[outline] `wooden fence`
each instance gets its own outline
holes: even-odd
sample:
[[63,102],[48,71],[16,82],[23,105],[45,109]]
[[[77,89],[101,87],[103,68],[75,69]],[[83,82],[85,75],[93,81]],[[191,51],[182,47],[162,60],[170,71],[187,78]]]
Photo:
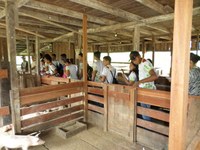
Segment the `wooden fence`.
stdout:
[[[49,85],[40,87],[36,87],[23,89],[20,89],[19,93],[20,105],[20,123],[17,124],[21,126],[21,132],[31,132],[41,130],[45,130],[49,128],[54,127],[62,123],[72,120],[79,120],[84,118],[84,96],[83,92],[84,90],[83,86],[83,82],[73,82],[73,83],[53,85]],[[48,80],[44,78],[43,83],[44,83]],[[79,95],[73,95],[78,94]]]

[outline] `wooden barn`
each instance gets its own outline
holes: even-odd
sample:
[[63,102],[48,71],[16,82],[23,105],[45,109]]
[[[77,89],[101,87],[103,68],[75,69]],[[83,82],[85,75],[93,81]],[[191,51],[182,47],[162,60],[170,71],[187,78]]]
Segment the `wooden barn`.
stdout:
[[[200,150],[200,96],[188,95],[189,67],[191,51],[199,55],[200,45],[200,0],[0,0],[0,116],[0,127],[12,123],[14,134],[28,134],[34,132],[41,131],[47,146],[30,148],[35,149],[65,150],[69,149],[84,150],[134,150],[138,149],[145,150]],[[171,59],[166,63],[170,63],[170,72],[167,77],[159,77],[157,81],[157,90],[146,89],[122,84],[110,84],[87,81],[87,70],[88,54],[97,51],[111,56],[114,52],[118,58],[116,66],[120,68],[118,64],[128,65],[129,56],[126,58],[127,62],[121,62],[122,53],[134,51],[139,51],[144,58],[146,53],[151,52],[152,63],[155,64],[156,52],[168,52]],[[77,54],[83,52],[83,80],[75,80],[67,78],[40,75],[40,53],[56,54],[58,60],[62,60],[60,54],[65,54],[78,65]],[[88,126],[88,129],[80,132],[75,135],[65,139],[59,139],[54,133],[64,125],[74,124],[79,122]],[[25,56],[28,60],[28,71],[25,73],[18,70],[18,57]],[[36,57],[35,73],[31,68],[31,57]],[[152,108],[145,108],[138,105],[139,102],[153,106]],[[145,120],[140,117],[141,115],[150,116],[154,121]],[[162,64],[165,56],[158,62]],[[0,132],[0,142],[2,137]]]

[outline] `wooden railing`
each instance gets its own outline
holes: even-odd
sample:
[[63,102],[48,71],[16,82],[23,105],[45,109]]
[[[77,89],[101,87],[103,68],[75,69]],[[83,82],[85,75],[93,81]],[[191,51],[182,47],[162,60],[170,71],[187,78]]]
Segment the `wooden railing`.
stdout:
[[[20,98],[21,130],[21,132],[31,132],[41,130],[45,130],[49,128],[54,127],[62,123],[64,123],[71,120],[78,120],[83,119],[84,115],[84,96],[83,92],[84,90],[83,86],[83,82],[73,82],[73,83],[54,85],[50,85],[39,87],[29,88],[25,89],[21,89],[19,94]],[[79,93],[78,96],[70,96],[76,94]]]
[[0,69],[0,79],[3,78],[8,78],[8,70],[6,69]]
[[[142,127],[155,132],[168,136],[169,134],[169,119],[170,99],[170,93],[168,92],[164,92],[164,91],[144,89],[138,88],[137,93],[137,104],[138,102],[137,110],[137,114],[142,115],[142,117],[137,117],[137,126]],[[143,104],[147,104],[151,107],[149,108],[147,108],[140,106],[141,102]],[[150,117],[149,119],[151,120],[147,121],[149,120],[140,119],[144,116]]]
[[3,117],[7,115],[10,115],[10,111],[9,106],[2,106],[4,107],[0,107],[0,117]]

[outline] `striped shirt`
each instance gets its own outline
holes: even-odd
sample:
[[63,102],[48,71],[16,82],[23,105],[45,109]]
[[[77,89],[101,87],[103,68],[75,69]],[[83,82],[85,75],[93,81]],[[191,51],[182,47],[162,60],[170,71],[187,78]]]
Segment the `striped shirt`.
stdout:
[[195,67],[191,69],[189,75],[189,94],[191,95],[200,96],[200,68],[196,67]]

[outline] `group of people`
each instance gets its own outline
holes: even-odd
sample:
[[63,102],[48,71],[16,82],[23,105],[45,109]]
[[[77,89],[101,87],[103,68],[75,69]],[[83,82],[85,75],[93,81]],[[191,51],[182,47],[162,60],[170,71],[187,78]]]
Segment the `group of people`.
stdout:
[[[122,68],[121,70],[123,79],[125,84],[132,86],[151,89],[156,89],[154,82],[158,77],[154,70],[154,68],[151,61],[146,59],[142,58],[138,51],[131,51],[130,56],[129,72],[127,75]],[[40,54],[40,69],[41,75],[56,76],[65,78],[80,79],[80,81],[83,77],[83,54],[79,52],[78,58],[79,62],[77,66],[74,64],[73,59],[68,59],[66,54],[61,54],[61,63],[56,58],[56,54],[51,55],[47,54],[44,55]],[[94,62],[92,67],[87,64],[87,79],[96,82],[101,82],[105,83],[112,84],[116,78],[117,74],[116,69],[111,64],[111,56],[104,56],[102,61],[100,60],[101,56],[101,52],[97,51],[94,54]],[[196,66],[197,62],[200,60],[200,56],[190,53],[190,62],[189,85],[189,94],[192,95],[200,96],[200,68]],[[20,68],[24,71],[28,70],[28,63],[25,59],[25,57],[22,57],[23,61]],[[35,57],[32,57],[34,65],[31,65],[31,70],[35,69]]]

